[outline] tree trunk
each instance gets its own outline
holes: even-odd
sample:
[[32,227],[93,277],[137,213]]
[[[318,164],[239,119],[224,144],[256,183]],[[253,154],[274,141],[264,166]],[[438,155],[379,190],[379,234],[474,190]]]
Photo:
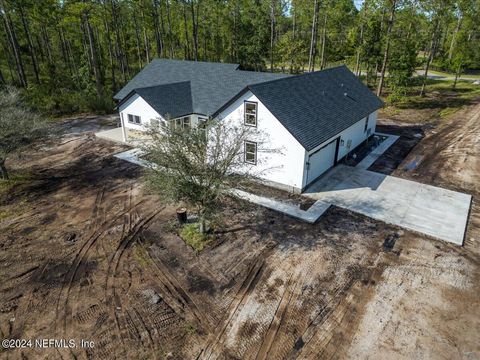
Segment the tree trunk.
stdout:
[[195,13],[195,1],[191,0],[191,5],[192,25],[192,32],[193,52],[194,60],[198,62],[198,46],[199,48],[198,41],[198,21],[199,1],[201,0],[198,0],[197,10]]
[[420,93],[420,96],[424,96],[425,94],[427,78],[428,78],[428,73],[430,65],[435,55],[436,47],[436,43],[437,33],[439,25],[439,23],[438,19],[437,19],[432,33],[430,47],[429,55],[426,63],[425,68],[422,85]]
[[326,37],[327,17],[327,12],[325,8],[325,14],[323,28],[322,35],[322,39],[321,58],[320,68],[322,71],[325,67],[326,65]]
[[274,54],[275,34],[275,27],[276,23],[275,12],[275,0],[271,0],[270,29],[270,71],[273,72],[274,70]]
[[[295,45],[296,39],[296,7],[293,7],[292,20],[292,44]],[[292,52],[290,62],[290,73],[292,74],[294,71],[294,59],[295,55],[294,52]]]
[[113,93],[116,93],[117,88],[116,83],[115,65],[114,58],[110,27],[106,16],[107,14],[107,4],[105,0],[103,3],[105,13],[104,20],[104,26],[106,31],[107,45],[110,63],[111,79],[112,82],[111,87]]
[[143,9],[142,8],[141,18],[142,16],[143,31],[144,43],[145,51],[146,63],[150,63],[150,49],[149,51],[150,45],[145,24],[145,17]]
[[98,61],[97,49],[95,45],[95,41],[93,33],[88,17],[87,13],[84,13],[83,16],[88,39],[91,61],[92,66],[95,79],[97,94],[98,98],[103,98],[103,84],[100,67]]
[[185,38],[184,47],[184,55],[185,59],[189,60],[191,59],[190,54],[189,40],[188,29],[188,25],[186,9],[186,4],[185,0],[183,2],[183,10],[184,30],[184,34]]
[[368,4],[368,0],[366,1],[365,1],[363,6],[364,6],[361,20],[360,33],[360,38],[359,45],[357,51],[356,58],[355,73],[358,77],[359,76],[361,72],[360,66],[361,62],[361,52],[364,41],[363,36],[364,38],[364,33],[365,19],[367,15]]
[[133,18],[135,30],[136,50],[137,50],[138,64],[140,70],[143,67],[141,55],[140,44],[140,38],[138,26],[137,18],[134,10],[133,14]]
[[127,71],[124,57],[124,53],[121,41],[118,22],[116,8],[115,0],[110,0],[111,9],[112,17],[112,29],[115,33],[115,45],[114,47],[116,60],[120,62],[120,69],[125,83],[127,79]]
[[14,74],[15,72],[13,68],[14,68],[14,66],[12,62],[8,45],[9,45],[8,38],[7,40],[7,44],[5,44],[2,40],[2,46],[8,66],[9,73],[11,81],[11,84],[14,84],[16,82]]
[[462,18],[460,14],[457,22],[456,27],[452,36],[451,44],[450,45],[448,59],[451,60],[453,56],[453,53],[455,48],[456,42],[456,38],[461,26]]
[[25,73],[19,45],[17,39],[14,27],[9,14],[8,10],[5,6],[4,0],[0,2],[4,12],[4,23],[9,39],[11,47],[13,51],[15,61],[17,69],[18,76],[20,81],[20,85],[23,87],[27,87],[27,81]]
[[390,44],[390,38],[393,25],[394,21],[396,8],[396,4],[397,0],[392,0],[392,4],[390,16],[388,23],[386,36],[386,40],[384,54],[380,76],[380,78],[377,90],[377,96],[381,96],[384,84],[384,79],[388,60]]
[[0,68],[0,84],[4,85],[6,84],[5,79],[1,70]]
[[33,67],[36,80],[36,81],[39,85],[40,82],[39,75],[39,69],[37,61],[37,59],[34,47],[31,38],[29,26],[28,21],[25,17],[22,6],[19,6],[19,9],[21,17],[22,23],[26,36],[27,42],[29,49]]
[[169,1],[171,0],[166,0],[167,21],[168,29],[169,48],[170,52],[170,57],[172,60],[174,56],[173,39],[172,31],[171,18],[170,5]]
[[456,84],[457,86],[458,79],[461,73],[461,66],[459,66],[456,71],[455,76],[454,82],[453,85],[453,89],[456,89]]
[[9,180],[9,175],[7,170],[5,166],[5,160],[0,160],[0,171],[3,180]]
[[309,56],[308,71],[314,71],[316,52],[317,34],[318,24],[319,0],[314,0],[314,11],[312,23],[311,38],[310,49]]
[[163,50],[163,44],[162,46],[161,36],[159,28],[158,8],[158,4],[157,0],[153,0],[153,10],[152,14],[154,26],[154,31],[156,44],[157,56],[159,58],[161,58]]

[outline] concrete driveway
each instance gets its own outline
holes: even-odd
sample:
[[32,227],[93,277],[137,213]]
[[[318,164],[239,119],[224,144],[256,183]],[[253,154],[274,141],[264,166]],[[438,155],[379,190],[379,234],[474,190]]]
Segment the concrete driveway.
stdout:
[[357,212],[376,219],[432,236],[439,239],[462,245],[467,223],[471,200],[471,196],[466,194],[381,174],[362,169],[342,165],[338,165],[312,185],[304,194],[311,198]]

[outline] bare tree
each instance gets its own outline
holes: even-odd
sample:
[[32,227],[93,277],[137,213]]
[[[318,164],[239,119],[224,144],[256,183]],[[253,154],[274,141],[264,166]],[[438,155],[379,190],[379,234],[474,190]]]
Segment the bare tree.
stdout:
[[3,179],[8,181],[9,175],[5,163],[8,156],[12,153],[20,150],[35,141],[47,135],[50,128],[45,120],[22,105],[20,100],[18,91],[12,88],[8,88],[4,91],[0,92],[0,172]]
[[[250,127],[227,125],[225,121],[209,120],[202,127],[185,130],[169,126],[149,129],[148,134],[151,140],[144,144],[143,150],[152,165],[149,172],[149,182],[154,190],[166,199],[173,203],[184,202],[195,208],[199,218],[200,232],[204,233],[206,224],[216,215],[222,198],[227,194],[230,189],[238,185],[239,181],[255,176],[252,169],[257,167],[244,162],[244,141],[252,138]],[[262,139],[261,135],[257,134],[256,140]],[[271,150],[263,149],[265,153]]]

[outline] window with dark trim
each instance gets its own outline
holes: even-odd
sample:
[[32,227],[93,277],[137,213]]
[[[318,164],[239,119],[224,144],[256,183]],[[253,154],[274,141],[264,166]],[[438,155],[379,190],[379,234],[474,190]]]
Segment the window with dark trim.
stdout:
[[369,116],[368,114],[365,120],[365,123],[364,132],[366,132],[368,127],[369,117]]
[[248,141],[244,141],[244,159],[245,163],[254,164],[258,163],[257,162],[257,143]]
[[141,117],[139,116],[134,115],[130,114],[128,114],[128,122],[134,124],[140,125],[141,123]]
[[255,102],[251,102],[245,101],[244,104],[244,116],[245,114],[244,120],[244,124],[248,126],[252,126],[256,127],[257,125],[257,112],[258,104]]

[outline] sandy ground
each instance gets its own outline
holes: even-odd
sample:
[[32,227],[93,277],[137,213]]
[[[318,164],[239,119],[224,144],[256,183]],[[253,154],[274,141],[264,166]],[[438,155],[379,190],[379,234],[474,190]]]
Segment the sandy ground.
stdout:
[[[305,224],[259,207],[226,199],[223,211],[224,219],[211,246],[197,254],[177,236],[174,228],[175,206],[167,205],[144,189],[141,170],[133,165],[114,158],[111,154],[124,150],[121,146],[98,140],[91,133],[79,131],[76,120],[75,133],[43,145],[8,163],[15,172],[29,172],[32,178],[0,195],[0,337],[22,339],[72,339],[93,341],[91,348],[31,348],[0,350],[0,357],[8,359],[106,359],[110,358],[151,359],[413,359],[480,359],[479,233],[480,223],[479,207],[474,203],[465,247],[461,248],[393,227],[341,209],[332,208],[314,225]],[[420,129],[397,128],[404,135],[401,142],[372,167],[399,176],[472,193],[475,201],[479,194],[479,105],[456,114],[456,123],[422,132],[423,140],[415,135]],[[89,120],[87,131],[95,127],[94,120]]]

